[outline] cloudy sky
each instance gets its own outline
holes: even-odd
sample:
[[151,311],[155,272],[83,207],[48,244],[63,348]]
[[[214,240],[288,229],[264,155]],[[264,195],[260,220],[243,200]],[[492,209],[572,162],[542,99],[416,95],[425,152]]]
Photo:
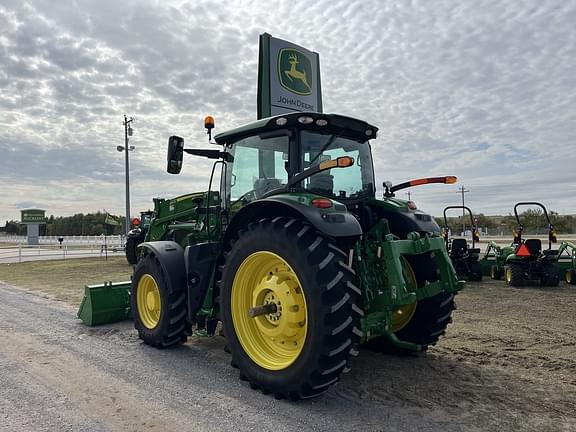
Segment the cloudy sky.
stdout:
[[165,173],[167,137],[176,133],[198,148],[207,145],[201,118],[209,113],[216,118],[216,133],[256,119],[258,36],[265,31],[320,53],[324,110],[361,118],[381,128],[378,139],[372,142],[378,184],[387,179],[395,183],[426,176],[458,175],[460,184],[424,186],[412,190],[412,198],[425,210],[439,215],[444,206],[460,203],[459,185],[470,189],[465,201],[476,213],[508,214],[517,200],[538,200],[559,213],[576,213],[576,2],[561,0],[473,1],[378,0],[357,2],[347,0],[233,1],[2,0],[0,7],[0,222],[18,217],[22,208],[44,208],[48,214],[63,215],[106,209],[115,214],[124,214],[124,158],[115,148],[124,142],[123,115],[135,116],[131,169],[133,213],[152,207],[151,197],[168,197],[206,188],[210,162],[187,157],[180,177]]

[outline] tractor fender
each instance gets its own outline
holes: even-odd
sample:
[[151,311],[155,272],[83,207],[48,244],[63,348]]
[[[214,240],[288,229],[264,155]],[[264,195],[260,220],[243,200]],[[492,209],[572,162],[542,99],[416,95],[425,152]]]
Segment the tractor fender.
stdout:
[[274,196],[253,202],[242,208],[232,219],[226,230],[223,240],[223,244],[227,244],[230,239],[233,238],[238,231],[252,222],[258,221],[263,218],[290,217],[297,218],[308,222],[319,231],[331,237],[338,238],[347,238],[360,236],[363,232],[360,224],[353,214],[344,209],[340,210],[331,209],[328,211],[300,203],[292,199],[284,198],[281,196]]
[[183,248],[177,243],[172,241],[155,241],[153,242],[145,242],[138,245],[138,248],[142,248],[146,249],[146,253],[153,253],[158,260],[167,278],[169,292],[186,290],[187,286],[185,261]]

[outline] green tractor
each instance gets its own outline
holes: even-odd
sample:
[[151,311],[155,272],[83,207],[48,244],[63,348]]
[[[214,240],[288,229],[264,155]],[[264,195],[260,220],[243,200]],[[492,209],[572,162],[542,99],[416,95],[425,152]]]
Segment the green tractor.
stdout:
[[137,246],[145,240],[154,213],[151,211],[140,212],[140,218],[135,218],[131,221],[133,228],[126,234],[125,253],[128,263],[133,265],[138,262],[138,251]]
[[[545,206],[538,202],[519,202],[514,207],[514,212],[518,227],[515,233],[514,245],[517,245],[514,252],[507,256],[505,262],[504,274],[507,285],[512,286],[522,286],[529,282],[537,281],[543,286],[558,286],[559,282],[558,254],[559,250],[552,250],[552,244],[557,242],[556,233],[549,217]],[[527,239],[522,238],[524,227],[521,221],[517,208],[522,206],[536,206],[541,208],[548,224],[548,250],[542,250],[542,244],[541,240],[537,238]]]
[[504,275],[504,269],[508,255],[513,254],[515,252],[517,245],[513,242],[506,246],[499,246],[495,241],[490,241],[487,246],[484,256],[479,261],[482,270],[482,274],[488,276],[495,280],[501,280]]
[[[479,261],[480,249],[475,247],[479,239],[479,232],[474,220],[472,212],[469,207],[463,206],[448,206],[443,210],[444,222],[444,227],[443,234],[449,255],[458,277],[464,279],[471,281],[482,281],[482,269]],[[454,209],[466,210],[470,216],[471,224],[472,241],[470,246],[466,238],[456,238],[450,239],[450,229],[447,216],[447,211]]]
[[[369,139],[376,138],[377,128],[361,120],[333,114],[293,113],[260,120],[215,136],[219,149],[187,149],[181,137],[169,137],[167,172],[177,174],[182,169],[183,153],[215,159],[207,191],[156,203],[166,211],[157,213],[149,232],[150,240],[139,245],[141,258],[133,273],[131,288],[131,311],[140,338],[152,347],[165,348],[185,342],[190,334],[213,335],[220,332],[225,336],[233,364],[252,387],[280,398],[296,400],[315,396],[327,390],[347,370],[361,343],[379,350],[417,354],[434,345],[445,332],[455,308],[454,297],[462,287],[450,262],[437,224],[431,216],[417,209],[414,203],[394,198],[394,192],[404,187],[430,182],[454,183],[455,177],[419,180],[393,187],[387,182],[384,200],[376,200],[373,164]],[[210,139],[214,120],[205,122]]]

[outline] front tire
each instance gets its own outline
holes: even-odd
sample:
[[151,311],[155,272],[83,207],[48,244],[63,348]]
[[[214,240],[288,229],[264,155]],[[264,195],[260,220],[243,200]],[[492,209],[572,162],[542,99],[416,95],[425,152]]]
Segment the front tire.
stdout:
[[[329,388],[348,367],[350,357],[357,354],[356,347],[362,335],[359,329],[362,312],[358,305],[360,291],[352,282],[354,274],[344,263],[347,256],[331,240],[307,224],[296,219],[276,218],[250,224],[246,231],[242,231],[225,256],[220,294],[222,321],[233,363],[239,368],[241,378],[248,380],[253,388],[259,388],[265,393],[273,393],[276,397],[294,400],[316,396]],[[273,309],[254,317],[249,316],[249,309],[273,303]]]
[[133,237],[129,237],[126,242],[125,247],[125,252],[126,258],[129,264],[134,265],[138,263],[137,247],[140,242],[138,238]]
[[147,344],[159,348],[165,348],[177,345],[186,341],[191,332],[191,325],[187,322],[186,295],[185,290],[174,290],[170,293],[167,282],[168,278],[154,254],[148,254],[137,264],[132,278],[131,291],[131,309],[133,314],[135,327],[141,339]]
[[570,269],[566,271],[565,276],[565,280],[568,284],[572,285],[576,285],[576,270],[574,269]]
[[[416,303],[399,308],[393,315],[391,326],[392,330],[398,339],[421,345],[422,351],[426,351],[429,346],[435,345],[445,333],[448,326],[452,321],[452,311],[456,309],[454,299],[456,294],[443,292],[432,297],[426,298]],[[403,260],[403,272],[409,291],[414,291],[425,286],[427,281],[431,282],[437,280],[435,264],[428,258],[421,257],[417,259],[413,257],[411,261]],[[380,336],[368,342],[367,346],[375,351],[387,354],[404,355],[414,354],[416,352],[394,346],[386,337]],[[397,317],[399,312],[402,318]]]
[[503,273],[502,268],[501,268],[496,265],[492,265],[490,271],[490,275],[491,279],[496,280],[501,280],[503,275]]

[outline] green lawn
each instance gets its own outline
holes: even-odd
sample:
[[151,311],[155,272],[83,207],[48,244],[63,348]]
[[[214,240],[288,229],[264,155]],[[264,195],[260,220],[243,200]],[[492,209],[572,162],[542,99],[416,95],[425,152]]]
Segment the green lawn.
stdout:
[[129,280],[132,273],[132,267],[127,263],[126,258],[122,257],[109,257],[107,261],[103,258],[88,258],[61,260],[36,261],[8,264],[0,264],[0,281],[20,287],[45,293],[73,305],[80,305],[84,292],[84,285],[100,283],[107,281],[124,281]]

